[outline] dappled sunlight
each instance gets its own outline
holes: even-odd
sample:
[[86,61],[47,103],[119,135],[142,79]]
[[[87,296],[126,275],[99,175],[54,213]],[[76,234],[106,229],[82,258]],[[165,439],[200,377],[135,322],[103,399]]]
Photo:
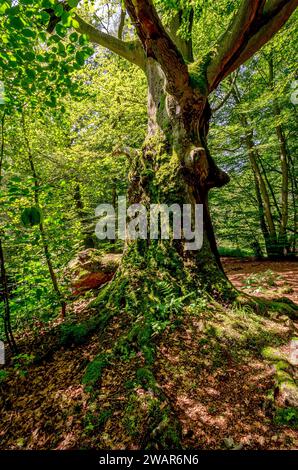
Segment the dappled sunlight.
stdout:
[[[205,448],[230,448],[239,446],[249,449],[273,448],[277,446],[298,445],[298,432],[290,430],[275,430],[267,417],[268,396],[274,385],[275,371],[271,364],[255,355],[241,335],[232,334],[230,324],[237,319],[239,325],[243,324],[246,336],[254,344],[254,336],[260,343],[272,340],[278,334],[289,334],[289,326],[280,325],[278,321],[262,317],[255,323],[253,313],[226,310],[225,314],[218,312],[204,321],[204,327],[196,315],[188,317],[184,327],[167,337],[159,349],[158,364],[158,377],[164,391],[174,405],[183,426],[185,446],[197,446],[203,443]],[[221,333],[217,338],[210,333],[211,325],[221,325]],[[179,344],[183,344],[183,349],[179,348]],[[247,329],[251,330],[248,337]],[[212,332],[218,331],[211,328]]]
[[265,260],[256,261],[249,259],[243,259],[223,258],[222,262],[227,275],[231,282],[239,289],[243,290],[248,293],[258,296],[265,296],[269,298],[287,297],[298,304],[298,262],[294,260],[290,261],[282,260],[277,261]]

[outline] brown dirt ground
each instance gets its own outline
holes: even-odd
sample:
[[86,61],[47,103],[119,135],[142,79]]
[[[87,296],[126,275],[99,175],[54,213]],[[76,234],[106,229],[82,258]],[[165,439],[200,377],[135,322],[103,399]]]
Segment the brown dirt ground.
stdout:
[[243,289],[245,285],[244,281],[250,276],[256,274],[263,274],[269,271],[273,273],[276,277],[275,281],[276,285],[274,286],[262,285],[261,277],[258,284],[249,289],[245,289],[246,292],[257,296],[276,297],[287,297],[298,304],[298,261],[280,261],[256,260],[249,258],[242,259],[232,258],[222,258],[223,267],[231,282],[239,289]]
[[[186,315],[181,326],[173,331],[167,329],[157,350],[157,359],[154,370],[157,381],[183,427],[183,447],[202,449],[227,449],[227,444],[245,449],[298,449],[298,431],[274,424],[271,411],[267,409],[267,397],[274,384],[274,370],[271,364],[261,358],[258,352],[238,357],[237,343],[230,338],[227,342],[216,340],[211,343],[205,333],[206,325],[211,324],[214,315],[219,328],[226,315],[224,308],[220,315],[207,306],[207,311],[197,316]],[[106,348],[115,342],[115,330],[119,335],[125,328],[125,318],[120,325],[115,318],[100,339],[97,334],[85,345],[71,349],[58,351],[52,358],[41,364],[31,365],[25,378],[13,371],[9,382],[0,388],[0,449],[80,449],[84,448],[133,449],[138,447],[138,436],[129,436],[123,424],[124,410],[127,405],[127,391],[124,384],[133,378],[135,369],[144,365],[141,355],[130,362],[114,362],[104,372],[95,401],[84,389],[81,382],[86,366],[99,352],[99,344]],[[229,277],[240,288],[244,278],[252,273],[270,270],[282,275],[286,283],[291,285],[295,292],[288,296],[297,301],[297,263],[273,263],[248,260],[224,260],[224,265]],[[266,328],[287,341],[298,328],[297,324],[280,319],[260,319],[260,333]],[[93,416],[104,411],[111,412],[110,416],[98,430],[88,429],[88,416]],[[244,323],[240,324],[237,317],[230,317],[233,331],[242,333]],[[139,387],[134,391],[137,395],[148,393]],[[79,309],[81,315],[84,301],[77,301],[83,304]],[[275,296],[277,289],[275,285],[272,290]],[[245,322],[251,319],[244,317]]]

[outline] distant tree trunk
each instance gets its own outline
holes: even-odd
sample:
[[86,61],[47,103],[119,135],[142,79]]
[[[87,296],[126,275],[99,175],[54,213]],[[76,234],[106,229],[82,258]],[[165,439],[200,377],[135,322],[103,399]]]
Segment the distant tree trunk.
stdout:
[[[258,203],[258,207],[260,227],[261,228],[265,243],[267,255],[270,259],[279,256],[277,235],[273,217],[269,193],[258,162],[259,160],[258,153],[253,140],[253,134],[249,127],[249,124],[245,115],[243,114],[239,114],[239,118],[244,131],[245,143],[250,163],[254,177],[256,195]],[[235,82],[233,89],[233,93],[232,93],[237,104],[239,104],[241,100],[239,91]]]
[[267,255],[270,256],[271,247],[270,244],[270,235],[267,227],[265,218],[264,213],[264,209],[260,188],[259,183],[257,178],[254,174],[254,179],[256,196],[258,204],[258,210],[260,226],[263,236],[265,243]]
[[291,251],[294,256],[296,255],[296,251],[297,229],[298,216],[297,209],[297,203],[298,185],[296,176],[296,172],[295,163],[291,157],[290,153],[289,156],[289,169],[291,185],[291,192],[293,209],[293,213],[294,225],[293,234],[292,238],[293,242],[291,246]]
[[[277,98],[273,98],[273,113],[276,118],[277,125],[275,127],[276,135],[279,143],[280,153],[280,160],[282,175],[281,205],[281,219],[279,229],[278,242],[280,247],[284,254],[287,254],[289,249],[287,237],[288,211],[289,187],[289,177],[288,154],[285,136],[282,126],[280,123],[281,111]],[[271,89],[274,91],[274,66],[273,55],[271,54],[268,60],[269,68],[269,81]]]
[[84,203],[82,198],[81,189],[79,181],[75,186],[74,191],[74,197],[77,213],[81,223],[84,249],[95,248],[95,245],[93,235],[94,230],[91,229],[87,217],[87,213],[84,209]]
[[9,298],[9,292],[7,278],[3,248],[1,237],[0,240],[0,268],[2,292],[1,292],[4,305],[4,328],[6,339],[10,348],[12,353],[17,353],[17,347],[12,330],[11,323],[10,307]]
[[[52,259],[45,230],[44,225],[41,218],[39,226],[44,253],[52,283],[53,287],[61,306],[61,317],[64,318],[66,313],[66,303],[60,290],[56,274],[53,266]],[[40,189],[39,184],[39,179],[37,174],[29,140],[26,131],[24,112],[22,115],[22,122],[24,134],[24,138],[27,146],[28,154],[28,158],[30,167],[34,181],[34,198],[36,207],[40,208],[39,197],[39,193]]]
[[[4,253],[1,237],[1,226],[0,228],[0,275],[1,295],[3,300],[4,308],[4,314],[3,318],[4,322],[4,328],[6,339],[10,348],[13,354],[17,352],[17,347],[12,330],[11,321],[9,295],[8,283],[6,269]],[[4,132],[5,114],[4,112],[1,121],[1,138],[0,161],[0,184],[1,186],[2,174],[2,170],[4,155]]]

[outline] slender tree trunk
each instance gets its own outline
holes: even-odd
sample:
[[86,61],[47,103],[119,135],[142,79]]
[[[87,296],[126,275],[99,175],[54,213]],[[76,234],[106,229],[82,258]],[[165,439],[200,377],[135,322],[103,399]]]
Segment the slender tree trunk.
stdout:
[[280,220],[281,218],[281,213],[274,189],[269,179],[264,165],[261,157],[257,150],[256,153],[256,159],[258,163],[263,176],[263,177],[268,189],[274,205],[274,207],[279,217]]
[[[279,256],[278,243],[276,229],[272,213],[270,198],[265,181],[262,175],[259,165],[259,156],[254,144],[252,131],[249,128],[249,124],[246,117],[242,114],[239,114],[239,118],[244,131],[245,143],[250,163],[254,176],[256,194],[258,202],[260,226],[264,237],[267,255],[270,259]],[[233,89],[233,95],[237,104],[241,102],[239,91],[235,82]]]
[[[289,185],[289,177],[288,160],[287,153],[286,142],[283,130],[280,124],[276,128],[276,133],[279,141],[280,149],[280,157],[282,173],[282,182],[281,205],[281,221],[279,231],[279,242],[286,254],[288,248],[287,235],[288,213],[288,207]],[[280,116],[280,111],[278,106],[274,112],[277,117]]]
[[84,249],[95,248],[94,240],[92,236],[94,231],[94,227],[90,227],[90,222],[88,224],[87,213],[84,209],[84,203],[82,198],[81,189],[79,181],[75,186],[74,191],[74,197],[77,213],[81,223],[83,240]]
[[255,188],[257,201],[258,203],[258,209],[260,226],[263,236],[265,243],[267,255],[270,256],[271,247],[270,242],[270,235],[267,226],[264,214],[264,209],[260,188],[259,183],[257,178],[255,174],[254,176]]
[[297,231],[297,224],[298,220],[297,211],[297,203],[298,185],[296,176],[296,172],[295,163],[291,157],[290,153],[289,156],[289,169],[291,185],[291,190],[293,209],[293,217],[294,221],[293,222],[294,226],[293,235],[292,240],[293,238],[293,242],[291,247],[292,253],[295,257],[296,253],[296,249]]
[[[0,283],[2,287],[2,297],[4,305],[4,318],[3,316],[5,334],[7,341],[12,353],[17,353],[17,347],[12,330],[11,323],[10,305],[9,298],[9,292],[5,261],[4,252],[1,237],[1,226],[0,229]],[[1,121],[1,138],[0,161],[0,184],[1,186],[2,174],[2,170],[4,155],[4,132],[5,114],[4,112]]]
[[[274,96],[273,103],[273,113],[276,118],[277,124],[275,128],[276,135],[279,143],[280,153],[280,162],[282,174],[281,206],[281,219],[279,229],[279,235],[278,237],[279,245],[284,254],[287,254],[288,250],[287,232],[288,216],[289,182],[289,177],[288,154],[285,136],[282,126],[280,123],[281,111],[277,98]],[[272,53],[268,61],[269,67],[269,81],[272,91],[274,91],[274,65],[273,56]]]
[[[66,313],[66,303],[60,290],[56,274],[54,270],[51,255],[45,230],[44,225],[41,218],[39,226],[44,253],[46,260],[49,272],[54,290],[59,300],[61,307],[61,317],[64,318]],[[29,163],[32,174],[34,181],[34,199],[36,207],[40,208],[39,197],[39,179],[35,167],[35,165],[28,137],[27,138],[26,130],[24,114],[22,114],[22,121],[24,133],[24,137],[27,146]]]
[[9,298],[9,292],[7,278],[3,248],[1,237],[0,240],[0,269],[2,289],[2,297],[4,305],[4,325],[5,335],[10,348],[13,354],[17,353],[17,347],[12,330],[11,323],[10,307]]

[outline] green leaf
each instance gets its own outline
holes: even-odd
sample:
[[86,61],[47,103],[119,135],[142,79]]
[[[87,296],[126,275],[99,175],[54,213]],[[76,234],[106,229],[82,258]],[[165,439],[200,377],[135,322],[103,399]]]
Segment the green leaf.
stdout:
[[65,37],[67,33],[67,32],[66,28],[62,25],[61,24],[57,24],[56,29],[56,33],[61,37]]
[[83,52],[82,51],[78,51],[76,54],[76,63],[77,61],[78,65],[83,66],[85,62],[85,56]]
[[64,10],[63,7],[63,5],[59,3],[60,4],[55,5],[54,9],[55,13],[58,17],[62,17],[61,16]]
[[88,37],[84,34],[80,36],[79,40],[79,44],[83,46],[89,43]]
[[79,0],[68,0],[68,5],[72,8],[78,7],[77,6],[79,2]]
[[26,72],[29,80],[32,81],[36,78],[36,73],[35,71],[31,69],[27,69]]
[[35,39],[37,35],[35,31],[29,28],[26,28],[22,30],[22,34],[26,37]]
[[24,56],[26,60],[31,62],[32,61],[35,59],[35,54],[33,52],[29,51],[25,53]]
[[77,33],[75,32],[74,32],[70,34],[69,38],[71,42],[75,42],[77,41],[79,37]]
[[5,13],[6,13],[6,12],[9,7],[9,3],[6,1],[0,5],[0,13],[1,15]]
[[24,209],[21,215],[21,220],[24,226],[28,228],[40,224],[40,223],[42,219],[42,214],[40,209],[36,207],[32,206],[34,207],[26,208]]
[[46,11],[42,11],[40,15],[41,19],[43,24],[48,24],[50,20],[50,16]]
[[36,4],[35,0],[20,0],[20,3],[26,5],[33,5],[35,2]]
[[10,23],[12,27],[18,30],[22,29],[24,25],[24,23],[22,19],[16,16],[10,18]]
[[54,3],[55,5],[55,0],[43,0],[42,3],[42,7],[45,8],[49,8],[53,7]]

